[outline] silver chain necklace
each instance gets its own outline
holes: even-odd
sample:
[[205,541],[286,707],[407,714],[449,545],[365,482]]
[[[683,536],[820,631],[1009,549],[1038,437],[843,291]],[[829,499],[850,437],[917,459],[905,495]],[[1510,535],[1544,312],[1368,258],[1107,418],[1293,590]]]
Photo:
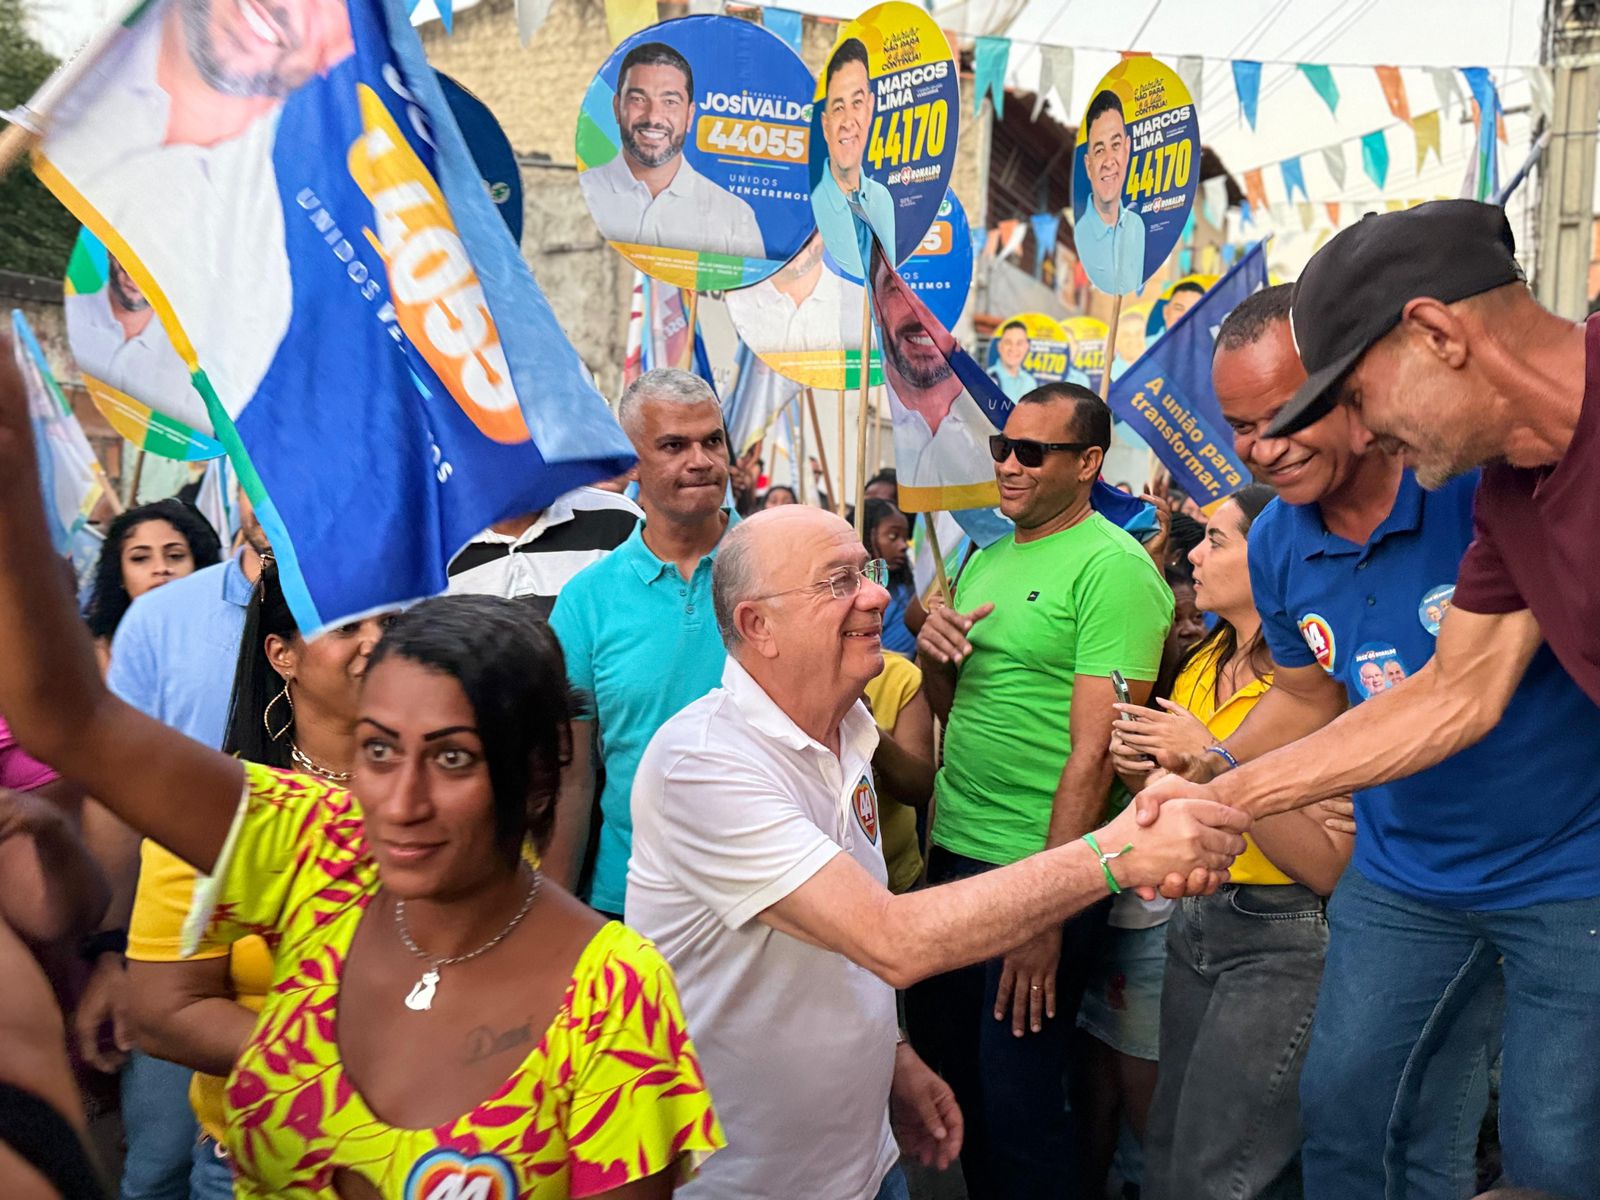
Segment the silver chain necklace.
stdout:
[[335,771],[318,763],[303,752],[297,744],[291,743],[290,749],[291,759],[298,767],[311,774],[337,784],[348,783],[353,775],[350,771]]
[[503,928],[486,943],[470,953],[447,958],[435,958],[418,947],[409,933],[405,918],[405,900],[397,900],[395,910],[397,931],[404,946],[415,956],[424,960],[429,964],[406,997],[405,1004],[411,1011],[425,1011],[430,1010],[440,982],[440,972],[443,967],[462,963],[477,958],[497,945],[517,927],[529,911],[540,890],[543,874],[535,868],[530,887],[519,909]]

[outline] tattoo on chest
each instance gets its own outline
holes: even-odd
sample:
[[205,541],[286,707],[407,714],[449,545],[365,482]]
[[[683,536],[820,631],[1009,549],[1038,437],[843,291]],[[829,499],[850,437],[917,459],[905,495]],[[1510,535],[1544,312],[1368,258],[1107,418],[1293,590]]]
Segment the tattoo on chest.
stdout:
[[497,1055],[532,1043],[532,1024],[529,1022],[518,1026],[498,1031],[487,1026],[479,1026],[470,1031],[466,1038],[464,1062],[471,1065]]

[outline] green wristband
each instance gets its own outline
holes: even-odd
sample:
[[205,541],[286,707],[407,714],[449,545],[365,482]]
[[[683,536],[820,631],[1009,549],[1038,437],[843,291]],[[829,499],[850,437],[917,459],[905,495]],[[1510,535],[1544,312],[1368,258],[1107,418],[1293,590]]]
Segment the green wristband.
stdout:
[[1102,851],[1092,832],[1086,834],[1080,839],[1087,844],[1096,856],[1105,878],[1110,893],[1114,895],[1120,894],[1123,890],[1117,882],[1109,865],[1110,861],[1132,850],[1131,842],[1120,850],[1109,854]]

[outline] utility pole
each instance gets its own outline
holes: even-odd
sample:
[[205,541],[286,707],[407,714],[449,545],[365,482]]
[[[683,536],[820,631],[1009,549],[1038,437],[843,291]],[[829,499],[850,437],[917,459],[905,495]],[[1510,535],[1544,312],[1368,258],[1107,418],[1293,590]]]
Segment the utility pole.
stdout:
[[1553,102],[1549,128],[1551,138],[1540,169],[1536,232],[1538,250],[1534,283],[1535,296],[1549,309],[1571,319],[1582,318],[1589,303],[1589,267],[1595,244],[1596,135],[1600,124],[1600,0],[1549,0],[1542,58],[1551,69]]

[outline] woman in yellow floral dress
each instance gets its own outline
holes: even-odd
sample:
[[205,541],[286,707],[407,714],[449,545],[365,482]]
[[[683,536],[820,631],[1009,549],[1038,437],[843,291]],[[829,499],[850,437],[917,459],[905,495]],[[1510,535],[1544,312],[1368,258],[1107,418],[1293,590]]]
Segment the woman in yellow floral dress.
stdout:
[[555,639],[511,601],[455,596],[425,602],[398,619],[373,655],[362,694],[357,760],[348,791],[327,779],[240,764],[144,716],[107,693],[63,579],[36,566],[51,557],[26,411],[13,375],[0,372],[0,704],[22,744],[202,872],[190,933],[214,945],[258,933],[274,948],[274,979],[259,1021],[228,1083],[227,1135],[240,1200],[502,1200],[605,1196],[617,1200],[666,1197],[722,1139],[666,965],[645,938],[599,917],[525,865],[518,852],[525,838],[547,834],[574,709]]

